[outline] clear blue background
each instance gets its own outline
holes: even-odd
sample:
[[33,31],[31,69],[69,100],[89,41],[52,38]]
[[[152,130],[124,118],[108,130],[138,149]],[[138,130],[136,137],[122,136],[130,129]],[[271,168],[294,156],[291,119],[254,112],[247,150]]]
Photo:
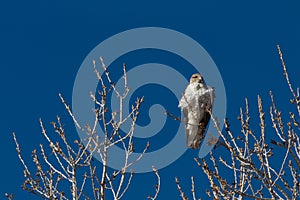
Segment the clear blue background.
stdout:
[[[2,159],[0,171],[0,197],[6,192],[15,193],[16,199],[35,199],[35,197],[20,189],[23,179],[23,170],[17,158],[11,133],[16,132],[22,147],[22,151],[26,160],[30,162],[30,155],[32,150],[45,141],[41,136],[38,121],[39,117],[43,118],[49,129],[48,122],[55,120],[56,115],[62,115],[66,127],[72,130],[72,124],[58,98],[58,92],[62,93],[67,101],[71,103],[72,88],[78,68],[85,57],[94,47],[107,38],[122,31],[138,27],[151,26],[170,28],[181,32],[191,37],[200,43],[208,52],[214,60],[222,75],[226,87],[228,116],[238,134],[240,129],[236,118],[239,112],[239,106],[244,105],[244,98],[248,96],[251,106],[255,107],[258,93],[267,99],[269,89],[273,90],[283,111],[289,98],[288,89],[283,77],[279,59],[277,54],[276,45],[281,44],[291,76],[295,86],[299,83],[300,65],[300,5],[295,1],[249,1],[245,2],[237,1],[202,1],[198,2],[154,1],[143,2],[139,1],[122,2],[94,1],[50,1],[41,0],[37,1],[5,1],[0,3],[0,90],[1,94],[0,149]],[[177,161],[170,166],[160,171],[162,183],[159,199],[180,199],[173,177],[178,176],[182,183],[183,189],[189,194],[190,188],[190,175],[196,175],[196,188],[200,197],[205,197],[206,178],[192,159],[198,154],[189,150]],[[155,179],[153,174],[136,175],[130,190],[127,194],[126,199],[143,199],[154,192]],[[267,110],[269,101],[265,100]]]

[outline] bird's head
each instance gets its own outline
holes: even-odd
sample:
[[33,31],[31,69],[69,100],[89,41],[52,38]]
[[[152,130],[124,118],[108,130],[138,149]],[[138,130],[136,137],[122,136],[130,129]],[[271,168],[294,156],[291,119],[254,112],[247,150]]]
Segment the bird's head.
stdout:
[[199,83],[203,84],[204,83],[203,76],[202,78],[201,74],[197,73],[195,74],[193,74],[190,79],[190,83]]

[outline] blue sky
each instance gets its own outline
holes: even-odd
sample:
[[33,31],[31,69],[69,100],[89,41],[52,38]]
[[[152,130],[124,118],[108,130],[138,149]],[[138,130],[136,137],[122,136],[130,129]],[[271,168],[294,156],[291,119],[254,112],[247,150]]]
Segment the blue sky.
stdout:
[[[15,193],[16,199],[33,199],[35,198],[19,188],[23,180],[21,166],[17,158],[11,132],[15,132],[19,139],[25,159],[30,161],[30,155],[32,150],[45,141],[41,136],[38,120],[41,116],[46,123],[54,121],[57,115],[61,115],[66,125],[76,137],[72,124],[58,98],[58,92],[62,93],[68,102],[71,102],[73,85],[77,72],[84,59],[93,48],[109,37],[123,31],[134,28],[151,26],[169,28],[183,33],[194,39],[206,49],[218,67],[223,79],[227,96],[227,116],[235,127],[237,135],[240,129],[236,121],[239,111],[239,107],[243,105],[245,96],[249,98],[250,106],[255,107],[258,93],[267,100],[269,89],[273,91],[283,109],[289,98],[288,88],[284,80],[277,52],[276,45],[281,45],[294,85],[298,85],[300,46],[300,5],[295,1],[274,1],[270,2],[254,1],[243,2],[239,1],[222,2],[212,1],[193,1],[188,3],[171,1],[154,1],[142,3],[141,1],[113,2],[90,1],[84,3],[80,1],[12,1],[0,3],[0,64],[1,68],[0,79],[1,102],[0,139],[1,154],[3,158],[0,171],[1,183],[0,196],[6,192]],[[175,176],[179,177],[186,191],[190,191],[190,176],[194,175],[196,179],[196,188],[200,197],[205,197],[206,178],[192,159],[198,154],[189,149],[173,164],[161,170],[162,186],[159,199],[180,199],[174,180]],[[138,199],[145,198],[149,194],[153,193],[154,174],[140,174],[135,177],[131,190],[127,194],[127,199]]]

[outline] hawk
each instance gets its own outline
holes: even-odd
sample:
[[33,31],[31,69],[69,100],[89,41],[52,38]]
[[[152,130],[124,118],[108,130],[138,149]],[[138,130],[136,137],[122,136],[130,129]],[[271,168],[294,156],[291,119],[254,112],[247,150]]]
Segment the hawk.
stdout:
[[211,116],[210,115],[213,106],[214,96],[214,88],[210,87],[206,85],[202,76],[199,73],[191,75],[190,82],[185,90],[181,99],[178,106],[182,109],[184,115],[184,119],[186,132],[186,140],[188,148],[198,149],[202,140]]

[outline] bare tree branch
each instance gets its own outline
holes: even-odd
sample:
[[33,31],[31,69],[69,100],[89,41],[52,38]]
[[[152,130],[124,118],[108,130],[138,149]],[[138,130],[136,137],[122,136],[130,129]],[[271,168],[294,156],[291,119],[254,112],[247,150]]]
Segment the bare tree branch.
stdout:
[[[77,128],[86,134],[85,144],[81,141],[75,140],[72,145],[66,136],[66,131],[61,122],[60,117],[57,117],[57,121],[51,123],[52,127],[58,138],[56,138],[48,133],[41,118],[40,125],[42,134],[49,145],[40,144],[40,152],[34,150],[32,154],[33,162],[37,171],[33,174],[22,157],[20,146],[14,133],[13,136],[16,146],[18,157],[24,168],[24,173],[25,181],[22,187],[26,190],[45,199],[74,199],[72,200],[86,199],[105,200],[107,197],[106,193],[110,192],[115,200],[123,199],[125,194],[129,189],[134,175],[132,170],[130,171],[131,166],[140,160],[149,148],[150,144],[148,143],[140,155],[136,159],[129,159],[134,151],[133,137],[140,107],[143,101],[143,97],[137,99],[128,115],[123,115],[123,100],[127,97],[129,90],[125,65],[123,66],[124,92],[118,91],[113,83],[108,70],[102,58],[100,58],[102,68],[105,76],[102,77],[96,66],[96,62],[93,63],[95,73],[101,86],[98,92],[100,98],[96,97],[98,95],[90,94],[92,101],[99,107],[94,110],[95,116],[91,126],[87,125],[83,126],[79,124],[70,107],[60,93],[59,96],[72,120]],[[117,144],[121,145],[125,153],[123,169],[110,173],[108,169],[108,162],[110,158],[109,149]],[[119,110],[108,112],[107,101],[108,92],[112,92],[116,94],[119,102]],[[157,183],[155,193],[150,199],[157,199],[160,188],[160,177],[157,170],[153,167],[153,171],[157,178]],[[121,133],[122,125],[130,121],[131,125],[130,129],[124,134]],[[101,159],[102,167],[93,162],[93,154],[98,154]],[[99,136],[97,129],[99,123],[102,123],[104,135]],[[6,194],[7,199],[13,199],[13,195]],[[66,184],[68,184],[70,189],[66,189]],[[109,82],[108,86],[104,78]],[[103,140],[98,139],[104,136]]]

